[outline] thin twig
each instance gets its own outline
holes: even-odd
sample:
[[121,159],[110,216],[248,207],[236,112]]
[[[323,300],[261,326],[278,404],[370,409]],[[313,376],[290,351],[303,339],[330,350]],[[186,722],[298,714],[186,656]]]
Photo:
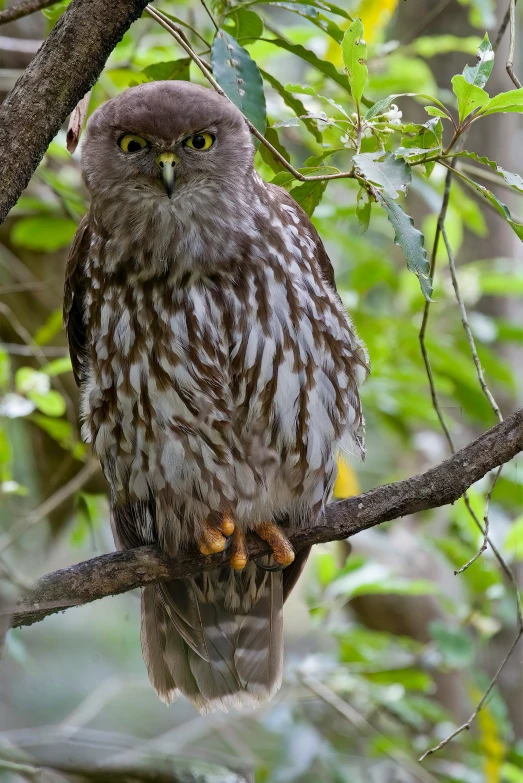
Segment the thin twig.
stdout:
[[98,462],[93,459],[84,465],[80,471],[68,482],[31,512],[28,516],[12,526],[0,539],[0,555],[20,537],[33,527],[44,519],[70,497],[80,490],[99,469]]
[[515,24],[515,10],[516,0],[509,0],[509,19],[510,23],[509,42],[509,52],[506,65],[506,69],[509,76],[517,89],[521,88],[521,83],[514,73],[513,62],[514,64],[515,39],[516,35]]
[[495,686],[500,674],[516,647],[523,634],[523,627],[520,627],[518,633],[496,673],[476,708],[468,720],[453,732],[436,746],[428,750],[419,758],[420,763],[428,756],[438,751],[447,745],[453,739],[465,730],[469,730],[473,722],[485,704],[491,692]]
[[468,320],[466,309],[461,294],[457,277],[454,255],[449,241],[444,222],[443,223],[441,229],[442,236],[445,244],[449,261],[449,266],[454,290],[458,304],[463,327],[465,331],[481,388],[498,420],[503,422],[503,417],[497,403],[486,382],[483,369],[480,361],[472,332]]
[[201,0],[201,3],[203,6],[213,25],[218,33],[219,33],[219,28],[215,20],[213,15],[209,9],[205,1],[206,0]]
[[21,0],[23,1],[12,7],[0,12],[0,25],[1,25],[11,22],[49,7],[57,3],[59,0]]
[[[382,734],[362,715],[348,703],[321,681],[310,675],[300,675],[300,681],[316,695],[350,722],[359,733],[366,737],[371,736],[383,738]],[[421,767],[409,756],[401,748],[392,746],[388,743],[384,743],[385,753],[392,760],[405,769],[418,780],[428,783],[437,783],[437,779],[429,772]]]
[[[425,338],[430,309],[430,302],[426,300],[425,304],[419,336],[420,347],[429,383],[431,397],[433,406],[452,454],[455,450],[453,441],[449,430],[444,418],[437,395],[433,373],[425,342]],[[431,258],[429,275],[432,280],[434,279],[440,235],[447,213],[450,195],[450,191],[453,169],[455,165],[455,158],[449,166],[447,173],[442,203],[437,223]]]

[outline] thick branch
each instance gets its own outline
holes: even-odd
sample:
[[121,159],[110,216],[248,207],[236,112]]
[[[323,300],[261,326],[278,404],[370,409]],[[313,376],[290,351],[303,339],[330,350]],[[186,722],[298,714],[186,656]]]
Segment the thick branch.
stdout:
[[57,2],[57,0],[23,0],[12,7],[0,12],[0,25],[11,22],[28,15],[32,14],[49,7]]
[[[454,502],[461,497],[464,491],[490,471],[511,459],[523,450],[523,413],[522,409],[440,464],[424,473],[395,483],[381,486],[358,496],[330,505],[322,522],[314,527],[287,530],[287,534],[296,549],[313,544],[345,539],[361,531],[387,521]],[[193,552],[170,558],[152,545],[127,551],[108,554],[44,576],[23,597],[12,613],[11,624],[15,627],[34,624],[50,614],[156,582],[192,576],[204,570],[215,568],[227,561],[227,555],[206,556]],[[252,535],[249,541],[249,555],[254,558],[268,553],[267,544]]]
[[133,21],[139,17],[147,4],[146,0],[73,0],[0,108],[0,222],[4,219],[23,191],[51,141],[66,118],[98,78],[109,55]]

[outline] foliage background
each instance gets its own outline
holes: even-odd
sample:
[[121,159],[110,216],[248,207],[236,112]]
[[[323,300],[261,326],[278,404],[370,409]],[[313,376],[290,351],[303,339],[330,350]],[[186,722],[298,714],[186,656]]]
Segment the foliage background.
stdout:
[[[200,717],[182,699],[166,710],[149,687],[139,650],[139,601],[131,593],[52,617],[37,626],[10,632],[0,669],[0,774],[7,780],[34,779],[16,763],[48,767],[43,780],[64,779],[54,768],[72,761],[87,770],[95,763],[177,764],[180,758],[256,772],[256,781],[443,781],[523,783],[523,680],[521,647],[511,659],[473,728],[419,766],[415,759],[469,717],[516,633],[513,593],[489,550],[459,577],[452,573],[474,555],[483,540],[461,501],[453,507],[384,525],[354,538],[351,558],[345,545],[317,546],[299,589],[286,610],[286,675],[283,690],[270,705],[252,714]],[[112,550],[105,487],[77,436],[77,399],[61,325],[62,277],[67,248],[87,204],[76,154],[70,158],[62,131],[55,140],[25,193],[0,230],[0,462],[1,506],[0,569],[7,591],[47,572]],[[296,122],[285,85],[303,83],[353,112],[347,92],[295,52],[298,45],[341,70],[343,62],[339,43],[354,14],[362,18],[369,55],[369,80],[365,93],[373,102],[399,92],[429,93],[454,109],[450,78],[472,63],[485,30],[495,31],[505,10],[486,0],[463,2],[339,0],[342,14],[299,3],[265,2],[214,4],[215,17],[230,11],[225,28],[239,39],[263,72],[271,143],[281,145],[300,167],[327,147],[340,150],[329,163],[348,169],[351,159],[338,130],[310,118]],[[448,450],[432,405],[418,338],[424,303],[417,278],[408,271],[385,214],[374,207],[368,232],[360,233],[356,182],[345,179],[316,187],[307,202],[334,263],[340,292],[370,352],[373,373],[362,391],[367,421],[368,458],[364,465],[342,465],[336,491],[339,498],[424,469],[444,458]],[[522,405],[523,267],[520,240],[500,217],[460,182],[453,182],[446,228],[458,263],[460,285],[489,384],[504,413]],[[455,299],[443,244],[438,255],[427,343],[441,405],[458,447],[496,421],[479,385]],[[149,78],[186,78],[205,83],[167,32],[145,15],[120,42],[91,95],[89,111],[127,87]],[[523,480],[518,459],[504,470],[493,495],[490,516],[492,538],[517,574],[523,560]],[[521,174],[522,119],[518,113],[491,117],[474,126],[466,146]],[[27,42],[14,50],[0,40],[0,89],[7,91],[27,60],[31,42],[44,36],[67,4],[61,2],[44,13],[4,28],[5,36]],[[405,206],[431,249],[443,194],[445,170],[437,165],[428,180],[417,167]],[[212,42],[214,26],[200,3],[164,1],[161,6]],[[491,94],[512,87],[504,70],[506,52],[502,46],[495,61]],[[521,218],[523,207],[518,192],[485,182]],[[427,121],[421,103],[405,98],[396,100],[408,121]],[[314,117],[333,108],[313,95],[294,95]],[[257,153],[257,169],[270,181],[279,167],[263,148]],[[487,480],[470,492],[472,505],[482,519]],[[188,38],[199,53],[209,48],[188,28]],[[47,497],[62,501],[49,512],[38,507]],[[68,482],[80,472],[80,492],[68,492]],[[270,44],[276,33],[291,46]]]

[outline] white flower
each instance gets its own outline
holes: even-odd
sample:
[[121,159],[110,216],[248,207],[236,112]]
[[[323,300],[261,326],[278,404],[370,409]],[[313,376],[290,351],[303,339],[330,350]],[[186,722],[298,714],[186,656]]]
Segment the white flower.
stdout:
[[16,493],[20,488],[19,483],[13,480],[8,480],[3,482],[0,486],[0,492],[4,494],[9,494]]
[[0,401],[0,416],[4,416],[8,418],[17,418],[25,416],[31,413],[36,408],[33,402],[15,393],[8,393]]
[[400,125],[402,117],[402,111],[398,109],[397,105],[392,104],[390,110],[384,113],[383,116],[389,124],[394,125]]
[[340,142],[347,148],[349,148],[352,146],[350,137],[348,135],[344,135],[340,138]]

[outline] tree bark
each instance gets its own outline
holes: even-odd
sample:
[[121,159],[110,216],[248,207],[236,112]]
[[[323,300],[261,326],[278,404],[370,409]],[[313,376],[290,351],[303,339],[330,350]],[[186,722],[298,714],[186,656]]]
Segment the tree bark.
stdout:
[[[465,490],[491,470],[508,461],[523,450],[523,408],[443,462],[426,472],[396,483],[380,486],[363,494],[328,506],[324,519],[317,525],[285,530],[296,551],[312,544],[345,539],[373,526],[410,514],[452,503],[459,499]],[[153,545],[102,556],[44,576],[21,599],[16,607],[5,608],[0,614],[10,614],[12,627],[31,625],[56,612],[153,583],[193,576],[204,570],[216,568],[227,562],[227,553],[205,556],[191,551],[172,559]],[[249,558],[259,557],[270,552],[266,543],[252,534],[248,541]]]
[[97,79],[103,68],[109,55],[134,20],[139,18],[148,0],[73,0],[0,108],[0,222],[2,222],[25,188],[50,143],[66,118]]

